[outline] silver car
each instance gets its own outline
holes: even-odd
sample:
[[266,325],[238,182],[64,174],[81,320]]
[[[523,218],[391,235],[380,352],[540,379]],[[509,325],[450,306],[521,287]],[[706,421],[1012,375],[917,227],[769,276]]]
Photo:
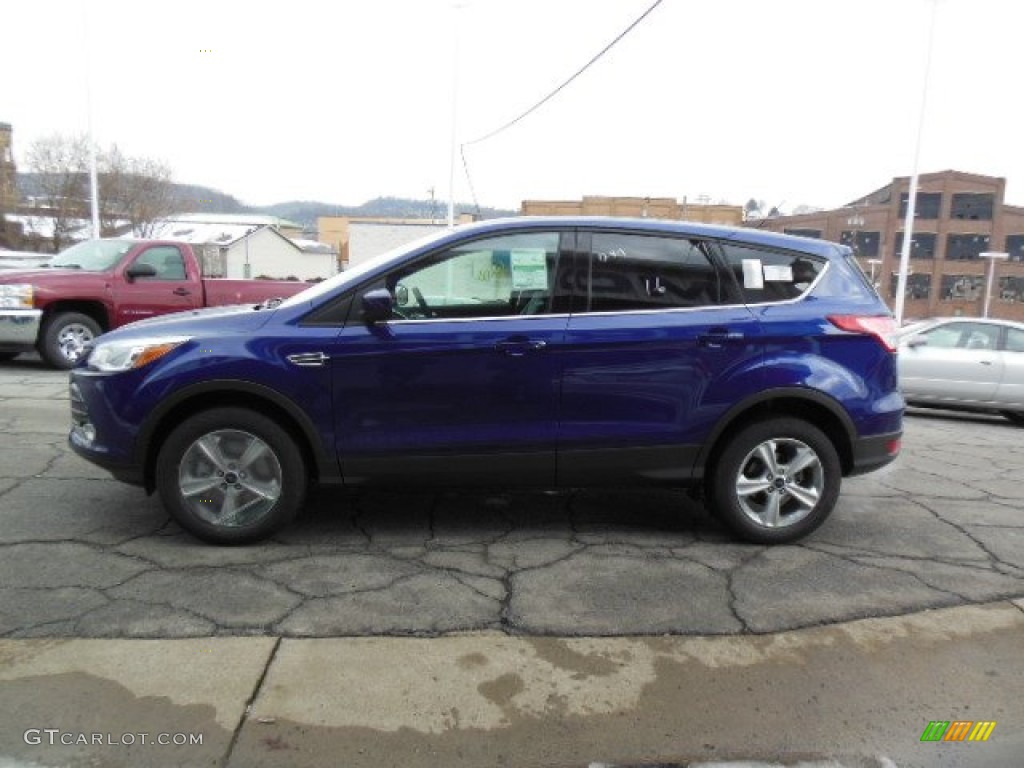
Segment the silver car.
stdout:
[[1024,324],[1000,319],[960,318],[934,318],[905,327],[899,332],[899,368],[901,388],[908,404],[928,407],[999,412],[1015,423],[1024,426]]

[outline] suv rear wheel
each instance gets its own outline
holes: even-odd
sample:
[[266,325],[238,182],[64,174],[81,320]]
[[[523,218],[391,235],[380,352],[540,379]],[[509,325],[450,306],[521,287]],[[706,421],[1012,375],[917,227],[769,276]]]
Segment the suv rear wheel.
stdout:
[[197,414],[186,420],[169,435],[159,452],[156,467],[156,485],[166,509],[182,527],[207,542],[222,544],[246,543],[264,538],[288,523],[299,509],[305,497],[307,483],[305,463],[298,445],[288,432],[273,420],[248,409],[236,408],[217,408]]
[[712,471],[710,482],[712,507],[739,537],[753,543],[764,544],[788,543],[805,536],[823,523],[835,506],[841,485],[841,466],[835,446],[822,431],[805,421],[793,418],[780,418],[755,423],[736,433],[726,445]]

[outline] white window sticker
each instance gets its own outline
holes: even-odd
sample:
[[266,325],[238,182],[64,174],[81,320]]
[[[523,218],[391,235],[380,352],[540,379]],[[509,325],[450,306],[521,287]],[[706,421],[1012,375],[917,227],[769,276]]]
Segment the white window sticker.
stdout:
[[776,282],[792,282],[793,278],[793,274],[791,266],[787,265],[765,265],[763,269],[765,281]]
[[546,251],[542,249],[521,249],[510,251],[510,259],[513,290],[547,290],[549,285]]
[[760,259],[743,259],[742,262],[744,288],[755,290],[763,289],[764,285],[764,278],[762,272],[762,265]]

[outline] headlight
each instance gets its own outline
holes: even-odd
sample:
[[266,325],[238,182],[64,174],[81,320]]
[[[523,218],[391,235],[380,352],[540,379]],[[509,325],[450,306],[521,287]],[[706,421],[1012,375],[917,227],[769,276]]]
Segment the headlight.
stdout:
[[6,285],[0,285],[0,309],[29,309],[33,308],[33,286],[30,284],[8,284]]
[[93,349],[88,359],[89,367],[102,372],[117,372],[140,368],[164,356],[192,337],[160,337],[154,338],[100,341]]

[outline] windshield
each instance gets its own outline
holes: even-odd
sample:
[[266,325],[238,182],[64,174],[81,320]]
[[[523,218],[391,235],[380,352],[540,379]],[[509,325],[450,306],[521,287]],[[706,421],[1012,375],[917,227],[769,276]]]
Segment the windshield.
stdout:
[[406,243],[344,271],[289,298],[282,303],[280,307],[290,307],[314,300],[321,296],[328,294],[345,285],[357,282],[365,275],[371,272],[382,264],[441,239],[450,234],[451,230],[446,229],[431,233],[410,243]]
[[122,240],[88,240],[68,248],[53,258],[49,265],[54,268],[66,268],[79,269],[87,271],[107,271],[114,267],[129,250],[136,244],[132,241]]

